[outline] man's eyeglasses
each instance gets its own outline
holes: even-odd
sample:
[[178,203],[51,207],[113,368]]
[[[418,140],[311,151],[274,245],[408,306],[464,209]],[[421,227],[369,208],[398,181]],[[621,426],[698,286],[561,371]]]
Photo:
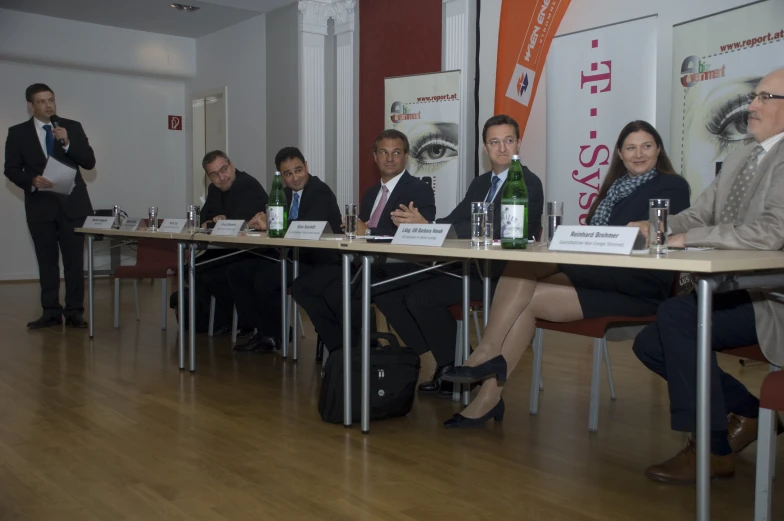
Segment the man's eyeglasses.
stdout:
[[492,139],[486,143],[487,145],[493,148],[498,148],[502,142],[504,143],[507,148],[512,147],[518,140],[514,138],[509,137],[502,140],[496,139]]
[[748,95],[748,102],[751,104],[758,97],[761,103],[765,103],[771,99],[784,99],[784,95],[779,95],[771,94],[766,92],[762,92],[758,93],[753,92]]
[[219,169],[218,171],[210,173],[207,174],[209,178],[214,180],[215,178],[219,176],[223,176],[226,174],[231,163],[229,162]]

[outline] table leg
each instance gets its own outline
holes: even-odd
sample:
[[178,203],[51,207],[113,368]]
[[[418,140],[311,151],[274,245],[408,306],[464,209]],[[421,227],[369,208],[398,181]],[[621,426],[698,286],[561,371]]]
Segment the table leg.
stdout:
[[698,331],[697,366],[697,426],[696,441],[697,463],[697,502],[696,509],[698,521],[710,521],[710,389],[711,385],[710,362],[711,358],[712,296],[717,283],[711,279],[701,278],[698,284]]
[[352,367],[351,360],[352,342],[351,326],[351,258],[349,254],[342,254],[343,302],[343,359],[344,381],[344,427],[348,428],[352,426],[352,386],[351,371]]
[[[295,363],[298,359],[299,339],[300,341],[299,328],[299,320],[298,307],[292,296],[291,300],[292,306],[292,333],[293,331],[292,345],[293,353],[292,358]],[[297,278],[299,274],[299,248],[293,248],[293,279]],[[287,280],[283,279],[282,291],[286,296],[287,306],[285,309],[284,313],[288,313],[288,289]]]
[[94,235],[87,235],[88,243],[88,316],[89,338],[94,338]]
[[489,314],[491,303],[491,278],[490,274],[491,270],[491,261],[487,258],[484,262],[483,273],[483,327],[486,328],[489,318]]
[[189,346],[190,370],[192,373],[196,371],[196,362],[195,357],[196,353],[195,344],[195,332],[196,328],[195,324],[196,320],[195,313],[196,291],[195,273],[196,269],[195,263],[197,244],[192,242],[189,246],[190,253],[189,276]]
[[[288,324],[287,301],[287,295],[286,291],[281,291],[281,328],[282,332],[281,336],[282,342],[282,357],[287,359],[288,353],[289,331]],[[280,248],[281,280],[285,288],[287,278],[287,260],[288,248]]]
[[361,430],[363,434],[369,433],[370,399],[369,379],[370,375],[370,363],[369,359],[370,353],[370,317],[371,295],[371,257],[363,254],[362,261],[363,270],[362,275],[362,358],[361,419]]
[[[463,285],[462,290],[463,298],[462,331],[457,332],[463,335],[463,364],[470,355],[470,266],[471,260],[466,258],[463,262]],[[470,385],[463,385],[462,394],[462,401],[464,406],[468,405],[470,401]]]
[[185,308],[184,291],[185,287],[184,280],[185,279],[184,272],[185,267],[184,260],[184,254],[185,244],[178,241],[177,248],[177,255],[178,269],[177,273],[178,279],[178,309],[177,307],[179,331],[178,337],[179,359],[179,370],[185,370]]

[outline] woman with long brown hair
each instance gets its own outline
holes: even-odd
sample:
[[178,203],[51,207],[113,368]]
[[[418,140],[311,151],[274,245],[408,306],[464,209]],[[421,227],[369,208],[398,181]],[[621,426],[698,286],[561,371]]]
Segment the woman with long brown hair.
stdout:
[[[460,383],[484,381],[477,396],[463,411],[444,422],[446,427],[466,427],[483,424],[491,418],[503,420],[504,403],[501,397],[501,386],[519,361],[533,337],[536,319],[560,322],[610,315],[643,316],[654,314],[659,303],[670,296],[674,274],[653,270],[509,262],[497,286],[487,328],[478,347],[462,366],[452,368],[443,376],[444,380]],[[649,198],[670,199],[670,212],[675,214],[689,207],[689,185],[680,175],[676,175],[658,133],[647,121],[633,121],[625,126],[618,137],[611,164],[599,193],[589,211],[587,222],[595,226],[624,226],[631,222],[647,220]]]

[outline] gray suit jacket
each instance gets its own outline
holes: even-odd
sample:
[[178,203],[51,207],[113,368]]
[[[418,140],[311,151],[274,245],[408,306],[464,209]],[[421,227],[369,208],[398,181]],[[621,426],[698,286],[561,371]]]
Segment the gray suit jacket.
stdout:
[[[784,246],[784,140],[781,140],[763,157],[743,199],[739,211],[743,218],[742,225],[718,224],[718,218],[727,200],[731,188],[736,177],[742,169],[756,143],[740,148],[727,157],[718,176],[690,208],[670,218],[669,223],[672,233],[686,233],[685,246],[713,247],[719,249],[752,250],[781,250]],[[766,357],[774,364],[784,367],[784,302],[771,291],[750,291],[754,305],[756,329],[760,345]],[[776,288],[775,293],[781,293],[783,288]]]

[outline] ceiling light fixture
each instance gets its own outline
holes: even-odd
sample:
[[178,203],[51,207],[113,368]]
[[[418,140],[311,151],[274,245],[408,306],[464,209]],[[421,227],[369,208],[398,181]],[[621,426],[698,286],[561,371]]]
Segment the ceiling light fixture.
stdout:
[[200,9],[200,7],[192,6],[177,3],[173,3],[169,6],[183,12],[194,12]]

